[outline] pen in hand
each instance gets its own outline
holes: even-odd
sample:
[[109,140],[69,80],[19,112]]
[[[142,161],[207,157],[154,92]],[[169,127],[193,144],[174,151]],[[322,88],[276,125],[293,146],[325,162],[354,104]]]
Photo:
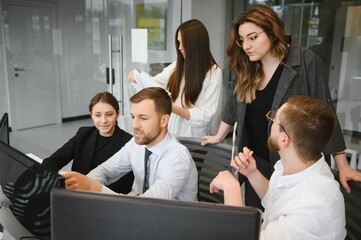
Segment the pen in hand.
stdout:
[[[234,123],[232,138],[232,149],[231,162],[234,159],[236,150],[237,148],[235,146],[236,136],[237,122]],[[233,167],[232,167],[234,170],[233,176],[234,174],[234,176],[238,173],[238,169]]]
[[[253,151],[252,151],[246,147],[244,147],[243,150],[243,154],[246,154],[246,157],[245,155],[247,162],[249,158],[253,155]],[[235,169],[233,173],[234,177],[238,172],[239,170],[240,169],[232,166],[233,169]],[[235,156],[232,156],[232,160],[234,157]]]

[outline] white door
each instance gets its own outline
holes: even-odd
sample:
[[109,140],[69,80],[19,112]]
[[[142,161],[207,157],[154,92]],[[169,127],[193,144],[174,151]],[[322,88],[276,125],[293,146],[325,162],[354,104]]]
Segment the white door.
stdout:
[[14,122],[17,129],[21,129],[34,127],[56,123],[56,99],[54,66],[52,39],[52,10],[50,6],[43,5],[32,1],[27,1],[31,4],[23,5],[7,4],[8,11],[9,31],[10,64],[9,80],[12,81],[13,91],[9,92],[14,95],[9,98],[14,102],[11,103]]

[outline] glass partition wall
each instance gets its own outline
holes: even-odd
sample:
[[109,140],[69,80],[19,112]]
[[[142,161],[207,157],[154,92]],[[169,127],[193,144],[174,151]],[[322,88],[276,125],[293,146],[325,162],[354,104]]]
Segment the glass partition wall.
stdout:
[[[0,72],[7,80],[2,79],[6,85],[2,85],[8,94],[4,100],[8,100],[9,104],[3,107],[5,112],[9,112],[12,120],[12,129],[17,130],[58,123],[88,115],[88,105],[90,98],[100,91],[105,91],[110,89],[107,83],[107,78],[110,61],[112,62],[114,84],[111,90],[123,106],[123,114],[129,117],[129,104],[127,100],[132,93],[132,89],[127,79],[128,72],[135,67],[149,72],[151,66],[175,60],[174,40],[174,31],[180,23],[180,2],[172,0],[147,0],[143,1],[129,0],[56,0],[50,1],[1,0],[1,14],[3,21],[1,32],[0,44],[5,53],[3,59],[4,63],[0,68]],[[133,28],[147,29],[147,38],[148,46],[144,53],[148,57],[141,63],[132,61],[132,43],[131,32]],[[109,50],[110,41],[112,46]],[[128,123],[126,128],[130,127]]]

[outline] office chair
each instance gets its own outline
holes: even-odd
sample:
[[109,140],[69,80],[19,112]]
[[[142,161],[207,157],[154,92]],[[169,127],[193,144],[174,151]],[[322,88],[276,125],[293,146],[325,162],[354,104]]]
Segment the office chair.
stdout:
[[198,174],[198,200],[204,202],[223,203],[224,201],[223,192],[213,193],[209,193],[209,186],[212,180],[217,176],[218,172],[225,170],[231,170],[230,162],[232,154],[232,146],[230,145],[221,143],[217,144],[209,144],[205,146],[201,146],[202,139],[197,138],[185,137],[178,137],[178,141],[187,147],[190,152],[195,163],[197,168]]
[[[351,189],[351,193],[345,192],[340,182],[340,188],[345,200],[346,221],[346,225],[347,235],[345,239],[354,240],[361,239],[361,183],[352,181],[347,181]],[[331,169],[334,175],[335,179],[339,182],[339,173],[336,169]]]

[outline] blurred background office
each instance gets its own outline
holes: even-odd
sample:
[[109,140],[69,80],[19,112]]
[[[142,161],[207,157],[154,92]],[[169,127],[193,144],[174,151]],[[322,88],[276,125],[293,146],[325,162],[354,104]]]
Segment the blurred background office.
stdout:
[[[241,11],[256,3],[262,3],[271,6],[285,22],[285,33],[292,37],[292,43],[313,49],[324,61],[324,76],[329,85],[331,93],[344,134],[347,146],[356,159],[361,159],[361,57],[361,2],[356,0],[262,0],[96,0],[0,0],[0,113],[9,112],[12,131],[11,136],[14,146],[25,152],[32,152],[40,157],[46,157],[71,137],[75,129],[82,125],[91,124],[89,114],[86,110],[89,99],[97,92],[107,90],[111,87],[106,83],[107,69],[111,62],[115,72],[111,72],[115,81],[112,90],[120,103],[124,114],[119,120],[119,126],[131,133],[128,98],[135,92],[127,79],[127,75],[132,68],[140,68],[154,75],[175,59],[174,37],[177,26],[182,22],[195,18],[201,20],[209,31],[212,52],[216,61],[223,70],[224,83],[227,90],[230,82],[228,57],[225,52],[229,39],[233,19]],[[136,57],[137,46],[141,46],[144,39],[137,39],[132,29],[147,29],[147,47],[143,54],[143,61]]]

